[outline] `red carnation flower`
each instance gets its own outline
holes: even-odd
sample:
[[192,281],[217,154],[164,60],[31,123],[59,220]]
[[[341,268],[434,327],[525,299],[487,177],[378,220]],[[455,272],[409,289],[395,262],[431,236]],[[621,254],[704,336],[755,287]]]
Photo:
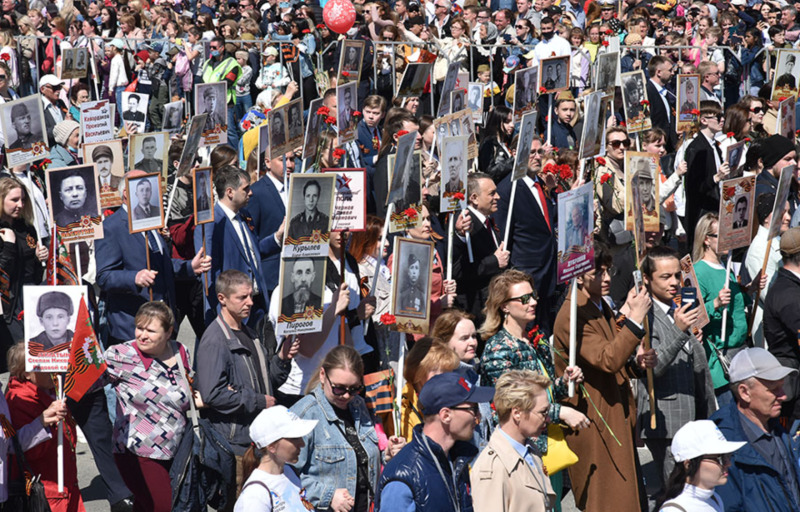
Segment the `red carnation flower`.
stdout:
[[302,32],[304,34],[309,34],[310,32],[310,30],[308,29],[303,29]]
[[606,29],[605,34],[610,36],[611,35],[613,34],[613,31],[610,29]]
[[649,104],[650,104],[648,100],[642,100],[641,103],[641,105],[645,106],[649,106]]
[[532,342],[534,349],[538,348],[540,341],[544,338],[544,334],[539,333],[539,326],[535,326],[530,330],[528,331],[527,335],[528,339]]
[[734,132],[727,132],[726,135],[729,138],[734,138],[735,134]]
[[690,109],[690,114],[696,116],[698,116],[700,113],[698,109],[692,109],[691,111]]
[[252,125],[250,121],[248,120],[246,120],[242,122],[242,126],[245,130],[246,131],[250,129]]
[[52,164],[52,160],[48,159],[44,159],[43,161],[42,159],[42,164],[43,164],[47,165]]
[[597,163],[604,166],[605,164],[606,166],[606,161],[602,156],[601,158],[600,156],[596,158]]
[[355,117],[361,117],[362,113],[359,111],[353,111],[352,116]]
[[455,192],[452,197],[457,200],[462,201],[466,198],[465,197],[464,194],[460,192]]
[[417,216],[417,211],[414,207],[410,207],[403,211],[404,215],[410,219],[415,219]]
[[542,170],[543,173],[548,174],[555,174],[556,172],[556,166],[552,162],[547,164],[546,164]]
[[326,118],[324,120],[325,123],[328,124],[332,125],[336,125],[336,118],[331,116],[326,116]]
[[784,97],[780,97],[779,100],[779,102],[782,102],[788,98]]
[[607,47],[609,46],[609,42],[607,41],[602,41],[602,46]]
[[343,148],[338,148],[333,150],[333,156],[335,159],[339,159],[343,157],[344,156],[346,152]]
[[316,24],[316,29],[320,30],[326,27],[325,26],[324,24],[318,24],[317,26]]
[[389,313],[383,313],[380,318],[380,322],[384,325],[392,325],[396,323],[396,317],[393,315]]
[[322,115],[326,116],[330,115],[330,110],[329,108],[325,106],[320,106],[317,111],[317,115]]
[[569,166],[565,164],[562,164],[557,167],[558,172],[560,179],[564,180],[568,180],[572,178],[573,174]]
[[403,136],[408,134],[410,132],[406,130],[401,130],[397,132],[397,137],[399,138]]
[[341,75],[345,77],[349,77],[350,75],[351,74],[347,71],[343,71],[342,70]]
[[539,92],[541,94],[546,94],[547,92],[547,90],[544,86],[540,87]]
[[600,179],[600,183],[603,184],[607,183],[611,178],[613,176],[609,173],[606,173],[602,175]]
[[113,214],[115,210],[107,209],[103,211],[103,216],[104,218],[109,216]]
[[619,126],[624,127],[626,127],[626,122],[624,121],[620,121],[619,124]]
[[17,316],[17,321],[22,321],[24,317],[24,310],[22,310]]
[[7,61],[11,60],[10,59],[10,55],[8,54],[4,54],[0,55],[0,60]]

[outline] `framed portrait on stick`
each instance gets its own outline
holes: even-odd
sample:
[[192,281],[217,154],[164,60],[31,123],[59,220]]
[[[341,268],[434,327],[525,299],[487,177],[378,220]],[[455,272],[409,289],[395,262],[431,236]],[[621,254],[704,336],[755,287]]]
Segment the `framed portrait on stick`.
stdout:
[[323,169],[322,173],[331,173],[336,175],[336,188],[331,231],[347,231],[354,232],[365,231],[366,227],[366,169],[361,168],[357,169]]
[[46,178],[47,190],[51,192],[49,202],[51,217],[62,240],[66,244],[83,240],[90,240],[103,238],[103,227],[96,165],[92,164],[51,169],[47,169]]
[[519,70],[515,72],[514,91],[513,119],[517,122],[526,114],[533,111],[536,107],[536,102],[538,95],[538,91],[537,87],[538,81],[538,67],[534,66],[529,68]]
[[389,232],[393,233],[403,231],[418,226],[421,222],[422,207],[421,178],[420,169],[411,163],[414,152],[414,147],[418,131],[410,133],[403,135],[398,139],[397,148],[391,174],[389,191],[387,199],[387,205],[392,205],[390,219]]
[[744,140],[730,145],[726,148],[725,161],[729,164],[730,170],[728,176],[730,178],[737,178],[742,176],[743,172],[743,167],[742,165],[744,162],[743,158],[746,148],[747,141]]
[[800,51],[778,49],[777,64],[772,85],[771,101],[782,101],[782,98],[788,98],[792,97],[797,98],[798,94],[798,83],[800,80]]
[[123,109],[122,116],[123,124],[128,134],[135,133],[144,133],[146,129],[146,122],[148,115],[149,95],[135,92],[127,92],[122,92],[122,99]]
[[448,137],[442,141],[443,150],[442,177],[440,212],[457,212],[465,206],[467,177],[468,141],[468,136]]
[[603,92],[604,96],[613,95],[616,83],[619,57],[619,52],[612,52],[610,53],[598,53],[596,60],[596,67],[595,90]]
[[322,331],[322,323],[327,263],[327,257],[305,257],[282,259],[279,285],[280,295],[280,307],[276,330],[278,335],[300,334]]
[[98,188],[100,196],[100,205],[102,209],[119,207],[122,203],[118,188],[123,185],[125,171],[122,142],[121,138],[90,144],[84,144],[83,149],[84,163],[89,164],[94,164],[98,173]]
[[[634,242],[638,264],[640,268],[645,255],[646,249],[646,232],[643,208],[632,208],[633,224],[632,230],[634,237]],[[640,204],[642,200],[641,197],[641,190],[638,183],[638,176],[634,176],[631,185],[631,193],[633,204]]]
[[80,105],[81,117],[80,121],[81,127],[81,140],[86,144],[114,139],[115,135],[114,130],[114,109],[109,100],[101,100],[93,102],[85,102]]
[[205,123],[203,127],[201,146],[213,146],[227,143],[227,97],[227,82],[197,83],[194,90],[195,98],[195,115],[206,114]]
[[775,200],[773,208],[771,222],[769,228],[768,239],[772,239],[779,234],[782,223],[783,212],[789,196],[791,181],[797,166],[791,165],[781,169],[778,185],[776,189]]
[[302,99],[298,99],[291,102],[286,106],[288,131],[287,135],[288,145],[287,150],[291,151],[302,146],[304,136]]
[[399,83],[396,98],[402,98],[419,97],[423,94],[425,86],[431,73],[433,63],[409,63],[407,66]]
[[269,134],[269,140],[268,144],[270,159],[284,155],[288,150],[288,128],[286,119],[287,113],[286,104],[284,106],[270,110],[267,114],[268,118]]
[[676,117],[676,132],[681,133],[687,131],[696,121],[699,114],[700,90],[700,76],[697,74],[681,74],[677,76],[677,98],[678,114]]
[[0,104],[0,112],[7,158],[7,164],[9,168],[49,157],[49,149],[42,103],[40,95],[36,94],[6,103]]
[[643,70],[621,74],[623,103],[628,133],[629,134],[651,129],[652,125],[650,114],[649,102],[647,96],[645,76]]
[[551,57],[539,61],[539,87],[543,89],[544,95],[567,90],[569,86],[570,66],[570,55]]
[[430,314],[431,273],[433,265],[434,247],[433,242],[397,237],[394,243],[392,281],[392,314],[396,317],[395,331],[417,334],[423,334],[429,332]]
[[[625,155],[625,167],[626,199],[625,203],[626,219],[626,230],[634,230],[634,218],[633,211],[638,208],[642,210],[645,231],[649,233],[655,233],[660,231],[659,189],[660,185],[660,161],[658,155],[650,153],[631,152],[627,151]],[[637,185],[639,199],[633,198],[634,180]]]
[[131,135],[128,150],[130,170],[140,170],[146,173],[160,173],[164,179],[166,179],[168,168],[168,152],[170,143],[169,132],[147,132],[149,133]]
[[591,158],[600,154],[602,146],[602,138],[605,126],[605,112],[601,110],[602,104],[603,92],[599,91],[590,94],[584,97],[585,115],[581,140],[579,159]]
[[588,183],[576,189],[559,193],[558,210],[557,273],[558,283],[564,283],[575,277],[582,275],[594,268],[594,242],[593,237],[594,215],[594,183]]
[[342,41],[338,78],[337,85],[343,85],[352,82],[357,84],[360,83],[360,78],[365,47],[365,42],[361,40],[352,40],[346,39]]
[[134,234],[139,232],[162,229],[165,223],[162,199],[163,195],[161,175],[156,173],[127,177],[126,183],[127,191],[127,207],[130,233]]
[[[695,273],[691,255],[687,254],[680,261],[682,276],[682,288],[691,287],[700,290],[699,284]],[[696,299],[698,302],[696,307],[699,309],[699,314],[697,320],[692,327],[701,329],[711,321],[708,315],[702,295],[703,294],[697,293]]]
[[[319,113],[319,109],[322,105],[322,98],[318,98],[311,101],[309,109],[308,120],[305,129],[305,136],[304,140],[302,158],[315,160],[319,149],[319,144],[323,123],[323,116]],[[258,139],[261,140],[261,131]],[[259,152],[263,152],[260,148]]]
[[351,82],[345,85],[337,87],[337,107],[338,111],[337,122],[340,146],[355,139],[357,135],[357,130],[358,118],[356,113],[358,110],[357,83]]
[[533,111],[522,116],[520,132],[517,143],[514,165],[512,172],[512,182],[524,178],[528,171],[532,142],[535,136],[537,113]]
[[68,370],[71,346],[76,328],[81,297],[87,293],[86,286],[24,286],[23,304],[24,312],[25,368],[25,372],[55,372],[62,373]]
[[726,180],[719,183],[721,189],[718,227],[717,250],[720,253],[748,246],[753,232],[752,225],[755,201],[755,174]]
[[214,222],[214,204],[212,167],[194,168],[193,175],[193,189],[194,195],[193,199],[194,205],[194,218],[195,226]]
[[206,114],[194,116],[190,121],[189,128],[187,132],[186,142],[179,163],[177,171],[177,177],[182,177],[188,175],[197,161],[197,154],[200,144],[205,123],[207,118]]
[[320,173],[296,174],[292,173],[290,177],[288,206],[287,215],[288,223],[283,246],[283,258],[327,256],[331,229],[331,220],[335,196],[335,184],[336,176],[331,173],[326,174]]
[[778,118],[776,128],[777,128],[776,133],[784,136],[794,142],[796,132],[795,109],[797,98],[793,96],[781,100],[778,107]]

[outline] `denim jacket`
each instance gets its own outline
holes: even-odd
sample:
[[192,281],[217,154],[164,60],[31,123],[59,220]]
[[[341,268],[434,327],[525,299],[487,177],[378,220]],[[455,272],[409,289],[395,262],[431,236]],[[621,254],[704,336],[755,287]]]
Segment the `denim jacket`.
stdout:
[[[357,477],[357,462],[355,452],[343,435],[344,425],[325,396],[322,388],[319,384],[313,392],[296,403],[290,410],[303,419],[318,420],[318,424],[310,434],[304,437],[305,445],[301,450],[298,461],[294,466],[300,474],[301,482],[307,493],[306,498],[319,510],[329,509],[336,490],[345,487],[351,496],[355,496]],[[369,477],[373,492],[377,488],[380,465],[380,453],[377,434],[371,417],[363,399],[358,395],[350,402],[349,407],[362,445],[369,457]]]

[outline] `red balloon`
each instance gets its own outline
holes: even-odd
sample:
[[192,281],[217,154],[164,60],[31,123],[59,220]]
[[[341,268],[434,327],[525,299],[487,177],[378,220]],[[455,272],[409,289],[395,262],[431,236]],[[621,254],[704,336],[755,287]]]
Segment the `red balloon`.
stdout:
[[323,10],[323,19],[331,31],[340,34],[344,34],[351,29],[355,22],[356,14],[354,6],[350,0],[329,0],[326,4]]

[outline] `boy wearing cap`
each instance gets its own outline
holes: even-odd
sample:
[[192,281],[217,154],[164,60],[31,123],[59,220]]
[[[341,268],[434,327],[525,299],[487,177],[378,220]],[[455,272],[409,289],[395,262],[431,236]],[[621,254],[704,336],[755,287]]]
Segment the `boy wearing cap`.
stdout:
[[476,386],[459,374],[451,372],[434,376],[423,387],[418,398],[424,415],[423,424],[415,426],[413,440],[388,462],[380,478],[374,508],[382,512],[405,511],[415,508],[419,512],[454,512],[473,508],[467,464],[475,453],[468,453],[460,458],[457,453],[463,450],[476,452],[475,447],[468,443],[472,438],[476,420],[480,419],[478,404],[493,401],[494,388]]
[[37,349],[43,352],[58,352],[68,349],[73,337],[73,331],[69,330],[70,320],[74,310],[72,300],[68,295],[62,292],[52,291],[41,295],[37,304],[36,314],[44,331],[29,341],[29,349],[32,354]]
[[[800,510],[800,489],[798,485],[797,452],[800,448],[797,435],[791,436],[780,424],[781,406],[787,397],[784,386],[787,376],[795,380],[798,370],[781,365],[778,359],[763,348],[748,348],[738,353],[731,362],[729,372],[731,387],[735,400],[716,412],[711,418],[728,441],[748,443],[732,455],[726,484],[717,488],[727,511],[760,511],[787,512]],[[791,432],[798,432],[798,423],[792,426]]]

